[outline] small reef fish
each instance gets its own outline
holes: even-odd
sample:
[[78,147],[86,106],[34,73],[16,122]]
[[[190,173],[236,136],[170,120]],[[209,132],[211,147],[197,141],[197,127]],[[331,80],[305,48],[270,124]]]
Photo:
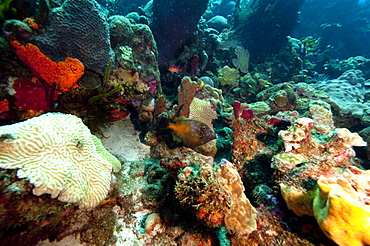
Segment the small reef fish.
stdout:
[[181,69],[175,65],[172,65],[168,67],[168,70],[171,72],[177,73],[177,72],[181,71]]
[[161,118],[159,125],[160,128],[166,128],[171,129],[174,137],[175,141],[179,142],[181,141],[184,146],[188,147],[193,148],[206,143],[212,140],[217,138],[217,136],[207,124],[198,121],[182,117],[180,117],[171,122],[166,118]]

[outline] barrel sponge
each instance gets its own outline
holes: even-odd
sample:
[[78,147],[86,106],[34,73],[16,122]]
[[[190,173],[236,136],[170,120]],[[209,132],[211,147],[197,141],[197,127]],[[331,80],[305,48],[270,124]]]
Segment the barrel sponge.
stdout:
[[114,59],[114,51],[111,49],[110,40],[109,28],[107,20],[106,11],[94,0],[65,0],[61,7],[53,8],[48,17],[49,26],[46,26],[42,34],[35,37],[35,41],[37,45],[43,53],[54,61],[63,61],[66,57],[70,57],[78,59],[84,64],[86,68],[99,73],[104,73],[106,67],[109,61]]
[[238,234],[242,235],[250,233],[257,229],[256,218],[256,209],[252,206],[247,198],[244,193],[244,187],[237,169],[234,168],[232,163],[231,163],[224,158],[221,162],[217,175],[220,183],[224,190],[228,192],[231,196],[231,208],[225,216],[224,220],[226,228],[232,232]]
[[117,172],[120,168],[120,162],[104,148],[101,142],[98,138],[91,134],[89,129],[84,125],[81,119],[73,115],[58,113],[48,113],[19,123],[0,127],[0,168],[11,169],[19,169],[16,174],[20,178],[27,178],[35,187],[32,192],[39,196],[46,193],[63,202],[77,203],[80,208],[92,208],[98,205],[106,196],[109,190],[112,170]]
[[370,245],[370,199],[369,195],[370,177],[370,171],[363,171],[355,167],[351,167],[344,174],[345,177],[333,178],[335,177],[328,178],[321,176],[318,181],[318,191],[313,203],[313,209],[315,218],[322,229],[327,236],[339,245],[344,246],[355,246]]

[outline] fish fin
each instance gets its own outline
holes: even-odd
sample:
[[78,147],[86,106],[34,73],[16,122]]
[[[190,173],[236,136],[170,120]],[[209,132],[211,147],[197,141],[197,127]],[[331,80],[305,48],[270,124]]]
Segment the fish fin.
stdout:
[[187,118],[183,116],[178,116],[180,117],[176,117],[173,121],[173,123],[185,120],[187,120]]
[[176,143],[181,143],[182,141],[182,139],[177,136],[178,135],[172,134],[173,136],[173,141],[178,142]]

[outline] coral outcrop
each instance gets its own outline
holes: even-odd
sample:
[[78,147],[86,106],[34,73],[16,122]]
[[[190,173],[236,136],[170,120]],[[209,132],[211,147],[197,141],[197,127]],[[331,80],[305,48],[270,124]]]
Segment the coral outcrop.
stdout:
[[[332,105],[333,111],[336,115],[355,118],[366,124],[370,121],[370,117],[368,112],[370,107],[368,103],[365,102],[366,93],[365,84],[365,80],[361,71],[352,69],[343,73],[340,77],[326,81],[320,81],[311,85],[316,89],[323,91],[329,94],[331,98],[328,102]],[[347,93],[342,93],[345,91]]]
[[240,235],[248,234],[256,229],[256,211],[247,198],[244,193],[244,187],[238,172],[229,161],[223,159],[220,164],[213,167],[198,156],[177,155],[161,160],[161,166],[170,172],[176,177],[175,193],[176,197],[184,207],[193,211],[199,221],[211,228],[225,225],[230,232]]
[[347,128],[335,128],[332,124],[332,115],[329,108],[325,107],[325,103],[315,101],[310,104],[310,113],[315,120],[308,118],[299,118],[286,130],[280,130],[279,135],[284,142],[285,151],[275,155],[272,160],[272,167],[279,170],[281,176],[279,182],[282,196],[290,209],[299,216],[305,215],[314,216],[327,236],[341,246],[369,244],[369,238],[366,232],[370,229],[370,225],[367,220],[370,216],[369,199],[369,173],[358,168],[354,158],[356,154],[352,147],[367,145],[357,133],[351,133]]
[[103,74],[107,65],[110,60],[114,60],[114,54],[111,48],[110,43],[109,29],[106,14],[108,13],[94,0],[67,0],[59,7],[53,8],[48,17],[48,25],[44,27],[45,29],[43,33],[35,37],[35,42],[42,52],[53,60],[57,61],[62,60],[69,56],[78,59],[84,64],[86,68],[94,71]]
[[82,208],[92,208],[97,206],[107,195],[110,185],[112,171],[118,171],[120,167],[120,162],[105,149],[99,139],[90,133],[90,130],[83,124],[81,119],[76,116],[58,113],[48,113],[28,120],[11,125],[0,127],[0,167],[7,169],[19,169],[16,174],[20,178],[26,178],[36,187],[32,190],[35,195],[50,194],[52,198],[58,198],[58,200],[65,202],[76,203]]

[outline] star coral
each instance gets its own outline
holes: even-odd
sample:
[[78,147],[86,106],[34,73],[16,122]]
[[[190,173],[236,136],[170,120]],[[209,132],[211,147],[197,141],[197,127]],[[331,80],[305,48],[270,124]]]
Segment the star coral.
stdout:
[[72,58],[68,57],[62,62],[55,62],[41,52],[38,47],[30,43],[23,45],[17,41],[10,41],[11,45],[16,48],[16,53],[21,60],[29,67],[34,76],[45,81],[50,84],[55,82],[57,85],[57,89],[61,91],[69,91],[70,89],[78,87],[77,82],[79,78],[83,75],[84,71],[84,66],[79,60]]
[[92,208],[97,206],[106,196],[109,190],[112,170],[117,172],[120,167],[120,162],[105,149],[99,139],[90,133],[90,130],[83,124],[81,119],[75,116],[59,113],[48,113],[28,120],[11,125],[0,127],[0,167],[7,169],[18,169],[17,174],[18,178],[26,178],[35,186],[33,193],[39,196],[46,193],[51,194],[51,198],[57,198],[64,202],[77,203],[80,208]]

